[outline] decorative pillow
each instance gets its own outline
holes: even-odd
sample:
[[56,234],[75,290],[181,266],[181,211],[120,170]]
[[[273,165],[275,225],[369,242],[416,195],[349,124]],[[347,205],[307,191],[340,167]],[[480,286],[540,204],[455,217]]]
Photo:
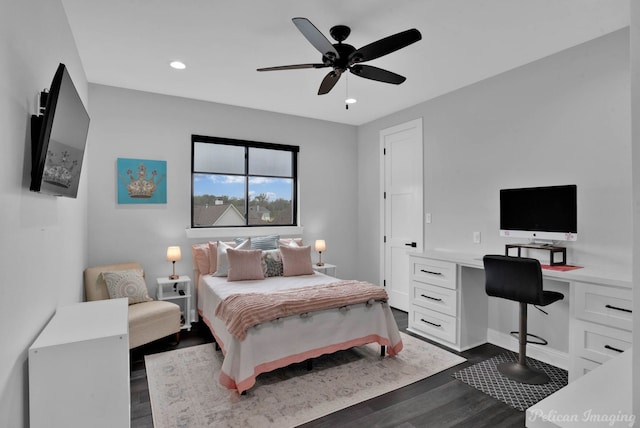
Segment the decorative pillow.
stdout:
[[251,248],[254,249],[269,250],[278,249],[280,235],[270,235],[266,236],[252,237],[251,240]]
[[149,297],[142,269],[125,270],[108,272],[101,272],[106,283],[110,298],[123,298],[125,297],[129,299],[129,305],[154,300]]
[[209,243],[202,244],[198,244],[192,245],[192,251],[193,259],[198,270],[202,274],[208,274],[212,271],[210,269],[209,248]]
[[312,266],[310,246],[296,247],[280,246],[280,251],[282,255],[283,271],[283,276],[293,276],[313,274],[314,272]]
[[261,260],[262,251],[257,249],[253,250],[239,250],[230,248],[227,249],[228,265],[228,272],[227,281],[260,280],[265,278],[262,267]]
[[[201,273],[205,274],[209,273],[213,276],[217,270],[217,258],[218,260],[217,254],[218,242],[213,242],[208,242],[209,254],[209,271],[201,271]],[[229,247],[233,248],[237,247],[235,242],[225,242]]]
[[281,253],[279,249],[271,250],[262,251],[262,267],[265,277],[283,276],[283,271],[282,258]]
[[[228,264],[227,249],[233,249],[232,245],[229,244],[222,241],[217,241],[217,258],[216,269],[215,273],[212,273],[213,276],[224,277],[228,276]],[[248,238],[247,240],[240,244],[234,247],[239,250],[246,250],[250,249],[251,242]]]
[[294,247],[301,247],[303,246],[303,242],[302,238],[284,238],[278,240],[279,245],[289,246]]

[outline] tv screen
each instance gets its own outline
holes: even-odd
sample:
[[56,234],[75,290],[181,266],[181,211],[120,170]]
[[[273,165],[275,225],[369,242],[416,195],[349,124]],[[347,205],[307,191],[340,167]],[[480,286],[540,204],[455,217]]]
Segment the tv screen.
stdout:
[[90,118],[67,70],[64,64],[60,64],[56,71],[48,94],[44,93],[46,97],[46,104],[42,115],[32,117],[32,166],[30,190],[53,195],[75,198],[77,195]]
[[507,237],[519,237],[531,239],[573,241],[577,240],[577,185],[563,185],[559,186],[505,189],[500,190],[500,235]]

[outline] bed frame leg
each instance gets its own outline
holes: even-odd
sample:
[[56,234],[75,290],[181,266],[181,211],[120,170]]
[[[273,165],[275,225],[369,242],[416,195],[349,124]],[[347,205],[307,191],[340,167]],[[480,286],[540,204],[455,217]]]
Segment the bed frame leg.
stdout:
[[381,345],[381,351],[380,356],[383,357],[385,356],[385,346],[383,345]]
[[308,359],[307,362],[307,371],[311,371],[313,368],[312,360],[310,359]]

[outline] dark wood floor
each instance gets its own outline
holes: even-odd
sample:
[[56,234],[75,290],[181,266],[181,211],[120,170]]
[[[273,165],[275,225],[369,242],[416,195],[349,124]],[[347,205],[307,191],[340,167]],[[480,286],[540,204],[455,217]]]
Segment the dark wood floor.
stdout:
[[[452,377],[452,373],[501,353],[504,349],[490,344],[486,344],[458,354],[467,358],[467,362],[410,385],[318,419],[301,426],[306,428],[327,427],[390,427],[397,428],[430,427],[438,428],[455,427],[459,428],[478,427],[524,427],[525,414],[475,389]],[[212,336],[204,324],[194,324],[191,332],[182,331],[181,342],[177,345],[168,339],[131,350],[131,428],[140,428],[153,427],[144,359],[143,355],[212,342]],[[406,333],[407,313],[393,309],[399,328]]]

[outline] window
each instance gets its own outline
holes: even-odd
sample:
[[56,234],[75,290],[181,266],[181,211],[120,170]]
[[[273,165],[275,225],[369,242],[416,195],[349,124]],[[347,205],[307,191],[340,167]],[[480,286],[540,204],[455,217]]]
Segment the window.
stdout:
[[293,226],[297,225],[297,154],[300,147],[294,146],[192,135],[192,228],[228,227]]

